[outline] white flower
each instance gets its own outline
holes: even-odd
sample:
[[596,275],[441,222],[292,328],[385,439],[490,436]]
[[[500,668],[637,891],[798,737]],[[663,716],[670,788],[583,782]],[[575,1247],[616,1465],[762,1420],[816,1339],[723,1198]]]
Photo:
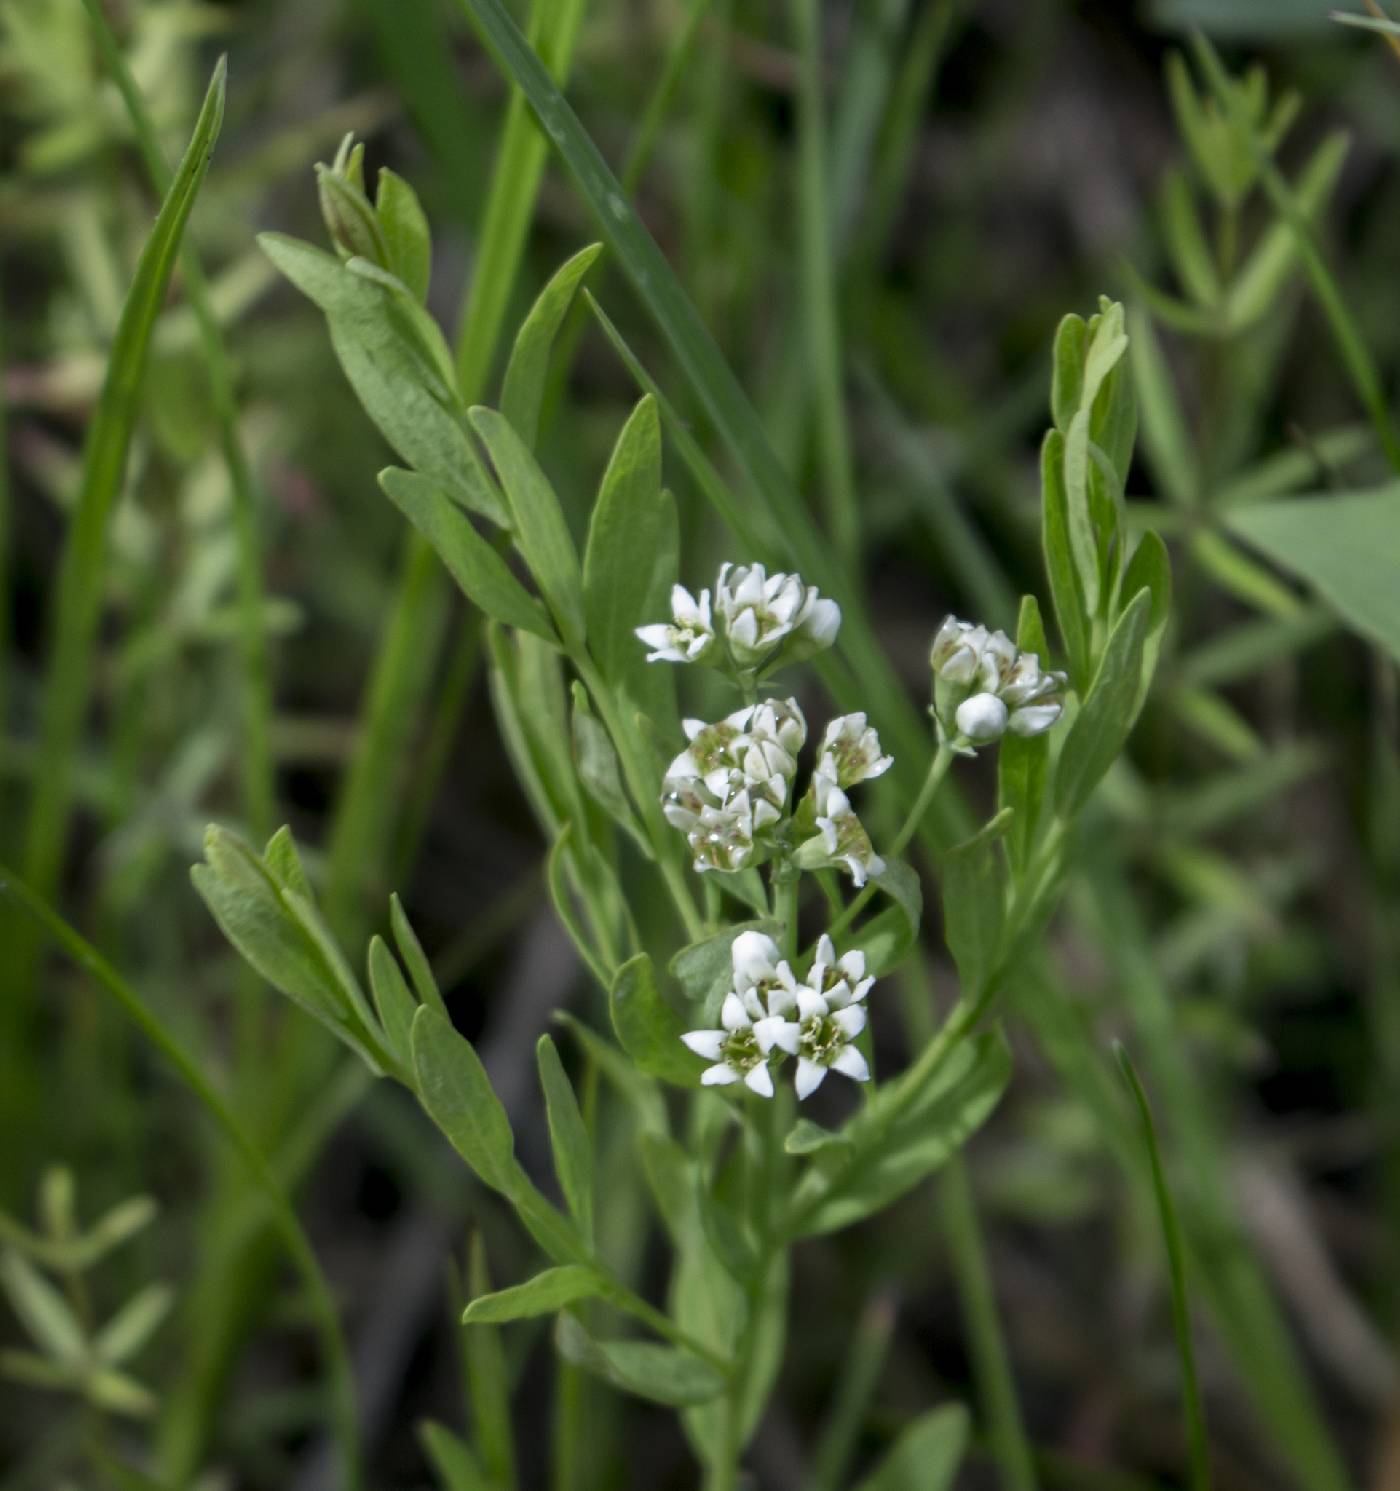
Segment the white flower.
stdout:
[[793,1007],[798,983],[775,941],[765,934],[747,929],[736,937],[731,949],[734,992],[755,1021],[761,1022],[772,1014],[782,1012]]
[[984,692],[971,695],[958,706],[955,716],[957,730],[969,741],[979,744],[995,741],[1004,733],[1009,718],[1007,707],[995,694]]
[[941,624],[932,643],[930,654],[930,665],[936,677],[946,683],[962,686],[971,683],[976,674],[988,635],[986,628],[948,615]]
[[833,779],[844,789],[882,775],[893,763],[893,757],[882,753],[877,733],[867,725],[867,717],[862,711],[838,717],[829,723],[823,737],[819,771]]
[[701,1074],[702,1085],[728,1085],[742,1080],[751,1090],[765,1097],[772,1097],[774,1089],[766,1055],[755,1036],[753,1019],[738,995],[732,992],[725,996],[720,1015],[721,1029],[698,1030],[685,1033],[681,1038],[688,1048],[711,1063]]
[[876,980],[866,973],[865,954],[858,949],[852,949],[838,959],[831,937],[824,933],[819,940],[812,966],[805,980],[806,984],[825,999],[831,1008],[841,1008],[864,999]]
[[831,644],[840,628],[840,610],[835,602],[821,598],[815,587],[805,586],[798,575],[779,572],[769,577],[763,565],[735,566],[728,563],[721,566],[715,588],[715,610],[722,625],[732,660],[741,671],[754,671],[777,660],[777,650],[783,647],[783,661],[797,661]]
[[745,868],[755,853],[754,833],[758,825],[754,807],[746,792],[740,792],[722,805],[703,804],[694,825],[686,834],[694,859],[694,867],[699,872],[714,869],[731,872]]
[[797,768],[796,755],[806,737],[806,723],[795,700],[770,702],[742,709],[713,724],[687,718],[682,724],[690,744],[670,763],[663,781],[662,798],[663,812],[672,825],[690,834],[702,809],[727,810],[743,795],[750,806],[752,833],[777,825],[786,812],[791,784]]
[[811,788],[812,806],[818,835],[800,845],[794,858],[800,868],[814,869],[829,865],[845,866],[857,888],[863,886],[868,875],[879,875],[885,870],[885,862],[875,852],[867,833],[835,779],[819,769],[814,775]]
[[867,1013],[864,1004],[854,1002],[834,1009],[829,1000],[809,987],[802,986],[797,993],[798,1032],[795,1055],[799,1056],[794,1086],[799,1100],[806,1098],[819,1087],[829,1070],[836,1070],[856,1081],[869,1081],[870,1073],[865,1057],[853,1043],[866,1026]]
[[1067,682],[1067,675],[1059,671],[1042,672],[1036,654],[1021,653],[1000,691],[1000,696],[1010,709],[1008,728],[1017,735],[1032,736],[1050,728],[1059,718],[1063,709],[1062,694]]
[[702,590],[698,601],[680,584],[673,586],[671,597],[672,622],[650,624],[637,628],[635,633],[651,650],[647,660],[685,663],[706,661],[715,642],[709,589]]

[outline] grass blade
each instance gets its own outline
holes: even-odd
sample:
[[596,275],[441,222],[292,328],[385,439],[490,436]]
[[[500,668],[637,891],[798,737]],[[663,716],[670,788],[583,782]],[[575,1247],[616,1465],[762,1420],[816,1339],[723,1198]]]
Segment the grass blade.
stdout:
[[1115,1053],[1125,1082],[1139,1110],[1168,1259],[1171,1283],[1173,1320],[1182,1372],[1182,1391],[1188,1432],[1192,1491],[1209,1491],[1210,1481],[1207,1435],[1196,1366],[1186,1282],[1184,1250],[1180,1228],[1163,1168],[1158,1139],[1149,1101],[1126,1048],[1119,1044]]

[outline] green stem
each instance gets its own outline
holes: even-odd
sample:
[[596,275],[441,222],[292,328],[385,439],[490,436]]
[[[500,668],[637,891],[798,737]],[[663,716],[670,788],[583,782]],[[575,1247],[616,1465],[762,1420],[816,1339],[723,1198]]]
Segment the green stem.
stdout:
[[271,1166],[190,1055],[166,1029],[164,1023],[103,956],[7,867],[0,863],[0,894],[9,899],[57,943],[76,965],[94,977],[174,1069],[227,1138],[265,1198],[290,1257],[303,1279],[321,1338],[326,1367],[331,1377],[330,1429],[340,1449],[347,1486],[356,1491],[364,1484],[359,1448],[354,1383],[350,1360],[331,1292],[312,1247]]

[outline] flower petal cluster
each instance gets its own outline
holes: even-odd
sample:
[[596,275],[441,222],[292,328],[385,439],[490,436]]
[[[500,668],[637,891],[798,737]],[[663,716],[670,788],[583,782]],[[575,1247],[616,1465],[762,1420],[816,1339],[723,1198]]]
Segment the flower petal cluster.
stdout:
[[773,1068],[788,1056],[796,1057],[795,1089],[800,1100],[811,1095],[832,1069],[857,1081],[869,1081],[869,1066],[854,1042],[866,1026],[865,998],[875,979],[866,975],[864,953],[852,950],[838,959],[830,936],[822,936],[806,978],[799,982],[771,937],[748,930],[736,937],[731,952],[734,985],[722,1002],[719,1029],[696,1030],[681,1036],[687,1047],[711,1063],[700,1075],[703,1085],[727,1085],[741,1081],[760,1096],[773,1096]]
[[1020,651],[1006,634],[950,616],[941,624],[931,646],[930,661],[935,680],[935,714],[941,729],[964,742],[963,753],[973,754],[973,746],[998,741],[1008,731],[1021,736],[1033,736],[1049,729],[1061,716],[1067,677],[1062,671],[1042,670],[1037,654]]
[[718,667],[739,677],[756,678],[765,672],[800,661],[831,645],[839,630],[842,615],[836,602],[821,597],[815,587],[804,584],[799,575],[780,572],[769,575],[762,564],[737,566],[727,562],[718,570],[712,607],[710,590],[702,590],[698,599],[678,584],[672,590],[672,620],[639,627],[636,634],[651,650],[647,661],[692,662]]

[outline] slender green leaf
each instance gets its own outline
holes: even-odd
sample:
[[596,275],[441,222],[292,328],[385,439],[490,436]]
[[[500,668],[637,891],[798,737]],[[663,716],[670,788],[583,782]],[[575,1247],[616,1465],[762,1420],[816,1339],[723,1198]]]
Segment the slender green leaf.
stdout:
[[585,634],[582,573],[577,553],[556,494],[529,449],[501,413],[479,406],[471,409],[471,420],[491,456],[513,515],[516,539],[569,647],[581,647]]
[[1042,537],[1044,557],[1057,621],[1069,664],[1072,680],[1078,688],[1085,684],[1090,661],[1090,620],[1082,585],[1070,546],[1068,514],[1064,480],[1064,438],[1058,429],[1047,432],[1041,450],[1042,506]]
[[585,1240],[593,1236],[594,1182],[592,1143],[573,1088],[565,1072],[556,1047],[548,1034],[540,1036],[536,1049],[537,1064],[545,1101],[556,1175],[569,1208]]
[[594,243],[578,252],[561,266],[541,292],[517,334],[504,379],[501,400],[501,412],[529,448],[535,447],[552,349],[582,280],[601,252],[603,245]]
[[1005,918],[1006,876],[997,842],[981,837],[948,853],[942,867],[942,897],[945,941],[957,967],[964,999],[974,1000],[985,991],[1001,950],[1001,934]]
[[431,276],[431,237],[430,228],[415,191],[409,183],[386,166],[379,171],[375,208],[378,225],[386,252],[387,266],[420,302],[426,300]]
[[73,1364],[83,1362],[87,1351],[85,1334],[70,1305],[57,1288],[17,1251],[7,1248],[0,1255],[0,1283],[15,1313],[36,1345],[59,1362]]
[[904,1429],[872,1474],[861,1481],[855,1491],[950,1491],[967,1447],[969,1436],[969,1421],[966,1409],[959,1403],[928,1411]]
[[552,1314],[567,1305],[596,1296],[603,1292],[603,1281],[595,1270],[585,1265],[566,1265],[545,1270],[522,1284],[474,1298],[466,1308],[461,1321],[466,1325],[498,1323]]
[[447,1010],[431,968],[397,894],[390,899],[391,928],[399,954],[408,972],[420,1003],[434,1009],[446,1019]]
[[637,1341],[599,1341],[575,1318],[566,1312],[558,1315],[554,1337],[557,1350],[565,1360],[592,1373],[620,1391],[667,1405],[687,1405],[712,1401],[724,1391],[725,1379],[705,1361],[676,1347]]
[[97,1334],[93,1342],[94,1353],[108,1366],[118,1366],[137,1354],[148,1342],[168,1315],[174,1302],[174,1292],[168,1284],[154,1283],[144,1288],[126,1302]]
[[375,935],[369,945],[367,964],[372,996],[387,1043],[405,1070],[412,1070],[411,1029],[418,1006],[398,964],[381,937]]
[[379,473],[379,485],[414,527],[428,540],[464,594],[486,614],[502,624],[530,632],[557,646],[558,640],[552,624],[538,601],[525,590],[494,546],[480,535],[469,519],[433,481],[417,473],[389,467]]
[[432,1421],[425,1421],[419,1428],[420,1438],[443,1491],[497,1491],[467,1444],[444,1426]]
[[[479,1326],[466,1332],[464,1349],[477,1448],[492,1485],[510,1488],[517,1486],[516,1459],[509,1403],[509,1374],[500,1331],[488,1326]],[[489,1294],[491,1287],[484,1242],[478,1232],[471,1238],[467,1284],[473,1296]]]

